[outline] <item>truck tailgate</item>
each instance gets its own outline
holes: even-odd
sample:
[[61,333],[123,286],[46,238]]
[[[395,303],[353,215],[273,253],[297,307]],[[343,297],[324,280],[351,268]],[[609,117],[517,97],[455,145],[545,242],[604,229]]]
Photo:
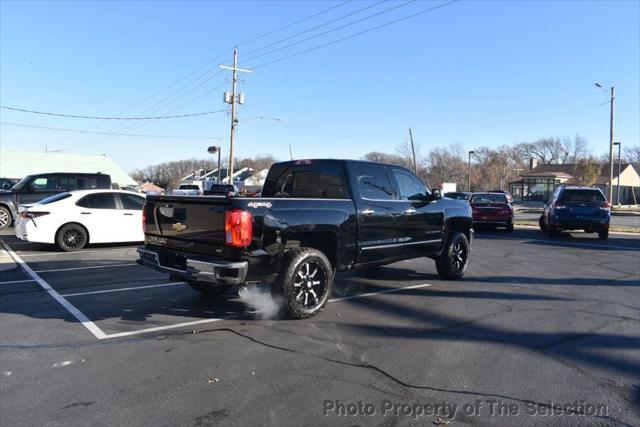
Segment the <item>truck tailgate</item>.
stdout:
[[144,230],[147,244],[209,255],[218,255],[222,253],[225,241],[225,209],[231,206],[230,200],[218,197],[196,196],[192,197],[186,196],[161,196],[148,198],[144,208]]

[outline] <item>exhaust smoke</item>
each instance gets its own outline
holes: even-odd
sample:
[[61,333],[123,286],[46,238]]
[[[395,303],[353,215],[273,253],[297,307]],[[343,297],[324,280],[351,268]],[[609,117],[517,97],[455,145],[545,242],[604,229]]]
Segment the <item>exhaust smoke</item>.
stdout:
[[238,291],[238,294],[242,302],[257,312],[257,317],[263,320],[268,320],[277,319],[281,317],[284,300],[283,298],[278,296],[274,297],[268,289],[261,289],[255,285],[242,286]]

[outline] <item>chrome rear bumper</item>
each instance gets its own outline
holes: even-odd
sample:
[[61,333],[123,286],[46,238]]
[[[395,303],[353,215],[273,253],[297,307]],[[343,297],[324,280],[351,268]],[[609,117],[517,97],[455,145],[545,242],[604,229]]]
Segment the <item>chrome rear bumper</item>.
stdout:
[[244,261],[237,262],[215,261],[186,258],[186,269],[175,268],[175,266],[171,266],[163,265],[160,260],[160,254],[156,251],[143,247],[138,247],[137,251],[140,257],[137,261],[138,264],[147,266],[161,272],[168,273],[179,276],[187,280],[213,283],[214,284],[240,284],[244,283],[247,275],[248,266],[248,262]]

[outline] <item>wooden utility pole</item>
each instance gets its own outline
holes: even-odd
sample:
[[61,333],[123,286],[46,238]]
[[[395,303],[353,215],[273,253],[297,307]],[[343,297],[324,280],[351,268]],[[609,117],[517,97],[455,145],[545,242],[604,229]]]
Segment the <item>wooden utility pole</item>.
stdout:
[[[221,65],[220,68],[232,70],[232,84],[231,95],[228,101],[225,96],[225,102],[231,103],[231,118],[229,162],[227,176],[229,180],[229,184],[233,184],[234,154],[234,147],[235,131],[238,121],[236,114],[236,103],[238,102],[238,98],[236,94],[236,88],[238,79],[237,74],[238,71],[247,72],[252,72],[251,70],[241,69],[237,67],[238,57],[237,48],[234,48],[233,66],[232,67]],[[244,103],[242,99],[238,103]]]
[[609,182],[609,203],[613,204],[613,163],[614,165],[613,156],[614,128],[614,116],[615,94],[615,88],[612,86],[610,90],[610,128],[609,155],[609,166],[610,171]]
[[410,140],[411,144],[412,154],[414,168],[414,172],[417,176],[418,171],[417,169],[417,165],[415,153],[414,143],[413,139],[412,132],[411,128],[409,128]]

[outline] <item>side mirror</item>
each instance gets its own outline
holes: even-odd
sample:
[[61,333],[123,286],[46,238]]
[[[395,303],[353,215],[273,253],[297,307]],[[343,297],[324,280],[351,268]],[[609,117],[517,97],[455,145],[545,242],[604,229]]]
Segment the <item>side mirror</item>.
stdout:
[[439,189],[433,189],[432,192],[432,200],[437,200],[442,198],[441,190]]

